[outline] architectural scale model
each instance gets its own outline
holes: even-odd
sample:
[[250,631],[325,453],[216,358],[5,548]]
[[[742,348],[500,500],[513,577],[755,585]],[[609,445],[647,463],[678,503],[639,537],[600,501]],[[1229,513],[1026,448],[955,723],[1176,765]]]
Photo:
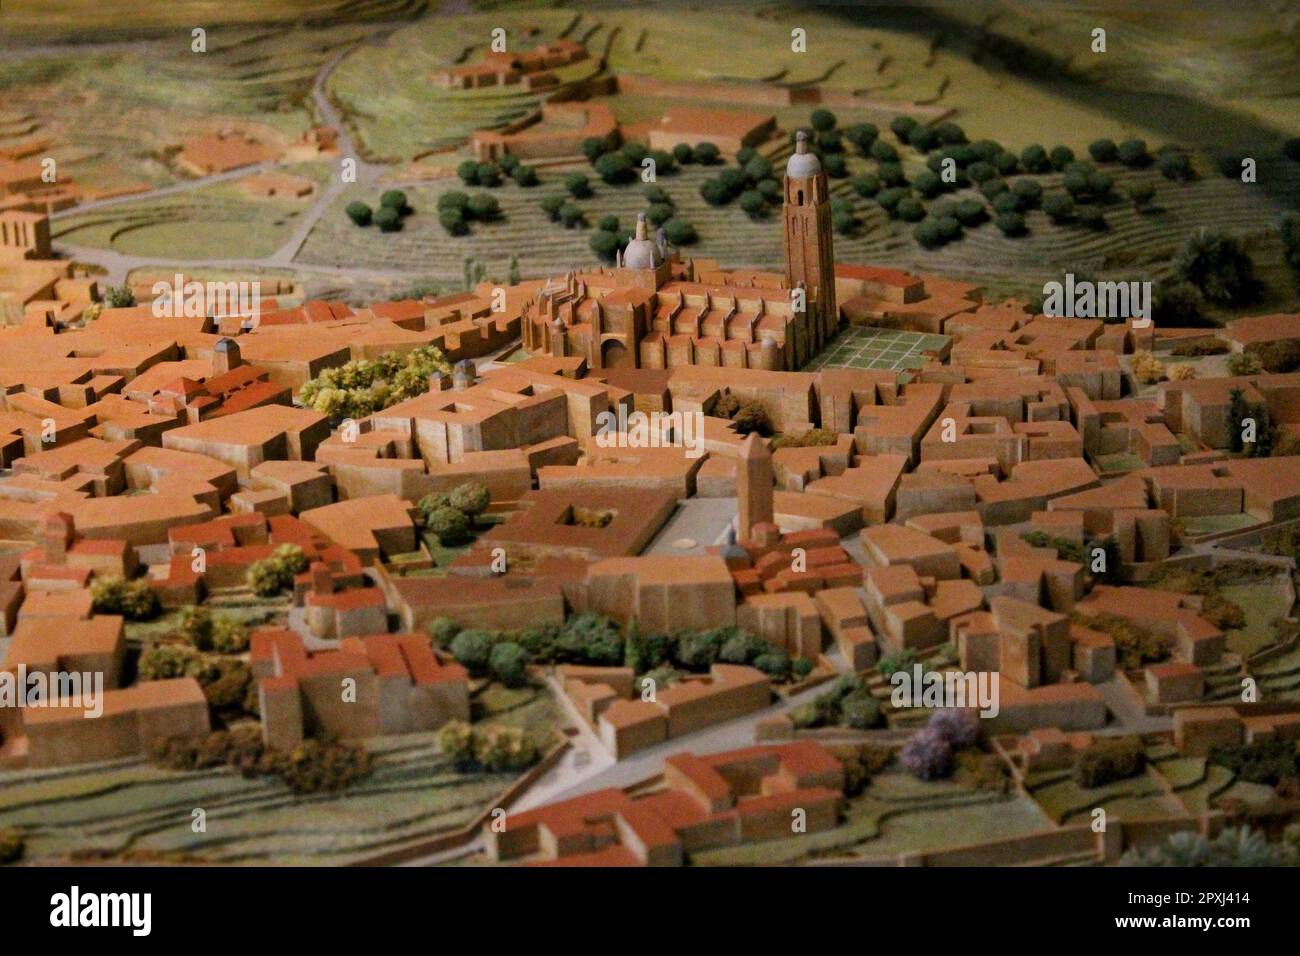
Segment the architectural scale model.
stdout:
[[502,4],[312,0],[148,4],[5,0],[0,53],[0,863],[586,866],[1291,864],[1300,861],[1300,87],[1300,10],[1231,9],[982,2],[810,8],[792,4]]

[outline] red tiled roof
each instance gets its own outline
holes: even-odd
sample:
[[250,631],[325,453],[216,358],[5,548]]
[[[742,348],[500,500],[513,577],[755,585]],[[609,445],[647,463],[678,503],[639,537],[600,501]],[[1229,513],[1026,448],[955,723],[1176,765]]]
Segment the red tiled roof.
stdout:
[[550,860],[533,861],[528,865],[542,867],[634,867],[642,865],[633,853],[621,845],[615,844],[590,853],[569,855]]
[[842,793],[823,787],[815,787],[767,795],[746,797],[737,802],[736,812],[743,817],[788,807],[806,807],[819,803],[842,799]]

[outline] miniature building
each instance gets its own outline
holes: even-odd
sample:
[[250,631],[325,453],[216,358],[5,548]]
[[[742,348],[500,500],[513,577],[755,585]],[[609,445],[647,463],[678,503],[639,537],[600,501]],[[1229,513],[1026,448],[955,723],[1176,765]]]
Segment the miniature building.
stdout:
[[684,753],[666,759],[663,790],[635,796],[620,790],[604,790],[523,813],[509,815],[504,831],[485,825],[483,833],[492,860],[579,865],[682,865],[691,851],[789,836],[792,807],[806,811],[808,834],[834,827],[844,784],[843,765],[818,744],[802,742],[783,746],[763,746],[701,757]]
[[802,288],[817,302],[821,325],[813,325],[817,345],[825,340],[838,320],[836,298],[830,204],[826,175],[815,155],[808,151],[806,134],[801,130],[796,135],[796,149],[786,168],[783,238],[787,282],[792,289]]
[[[593,137],[615,143],[620,136],[618,123],[609,107],[598,101],[562,101],[555,99],[542,104],[540,108],[499,128],[475,130],[469,144],[479,162],[497,161],[507,154],[522,160],[571,157],[580,153],[583,141]],[[525,78],[525,85],[547,86],[555,82],[552,73],[537,73]]]
[[191,176],[207,176],[261,163],[274,158],[274,150],[245,134],[234,130],[223,130],[214,134],[200,137],[183,143],[176,159],[177,164]]
[[307,652],[299,636],[289,631],[261,629],[252,635],[251,662],[257,683],[264,738],[269,746],[291,751],[306,736],[322,734],[353,738],[436,729],[449,720],[469,720],[469,705],[465,670],[458,665],[439,661],[425,637],[408,634],[344,638],[338,651]]
[[657,150],[672,150],[679,142],[694,146],[704,142],[712,142],[723,153],[734,154],[744,147],[755,147],[769,139],[776,133],[776,118],[770,114],[756,113],[733,110],[699,109],[680,106],[672,108],[648,129],[647,137],[650,148]]
[[688,677],[655,691],[653,701],[642,697],[614,700],[600,711],[597,729],[601,740],[611,753],[620,758],[668,739],[765,708],[771,701],[771,684],[767,676],[752,667],[715,664],[706,677]]
[[829,200],[825,174],[804,144],[787,169],[784,214],[785,277],[762,273],[733,274],[674,259],[660,241],[651,240],[643,218],[638,218],[637,231],[613,269],[543,284],[533,300],[522,302],[523,344],[528,350],[558,357],[582,355],[590,369],[663,368],[691,365],[788,371],[802,366],[828,339],[838,324]]
[[572,40],[562,38],[549,43],[540,44],[531,50],[519,53],[490,51],[485,54],[482,63],[453,67],[434,75],[433,79],[436,84],[451,89],[468,89],[499,85],[503,86],[523,83],[530,86],[536,85],[536,78],[550,70],[584,60],[589,56],[585,45]]
[[766,444],[756,432],[752,432],[741,444],[739,459],[737,494],[739,511],[738,524],[739,536],[742,542],[751,540],[758,526],[771,524],[773,520],[773,482],[772,457]]
[[731,573],[722,559],[710,556],[651,557],[607,558],[589,566],[581,589],[575,596],[575,603],[583,609],[602,613],[622,622],[635,617],[645,631],[669,633],[686,628],[707,628],[735,624],[735,587]]
[[0,257],[6,260],[20,259],[47,260],[52,258],[48,215],[18,210],[11,210],[0,213]]
[[[902,747],[915,718],[887,708],[879,730],[829,724],[822,695],[856,673],[880,696],[880,659],[904,657],[948,679],[996,679],[997,709],[982,726],[995,758],[1014,774],[1067,773],[1098,740],[1135,734],[1192,758],[1265,741],[1286,751],[1300,735],[1300,708],[1285,699],[1285,642],[1260,616],[1288,618],[1299,503],[1300,371],[1223,375],[1223,348],[1280,369],[1294,364],[1300,313],[1234,317],[1222,330],[1039,315],[1024,300],[991,301],[965,278],[835,258],[830,162],[796,134],[761,269],[687,254],[642,216],[610,264],[562,268],[532,279],[368,303],[308,297],[303,281],[253,272],[216,283],[159,269],[131,274],[135,306],[112,309],[103,273],[52,254],[50,214],[100,192],[43,180],[38,140],[0,147],[0,634],[5,674],[87,675],[104,683],[103,698],[0,709],[0,765],[41,768],[136,757],[167,738],[208,733],[213,712],[196,680],[141,681],[127,645],[169,640],[170,617],[139,625],[102,613],[116,577],[147,587],[165,610],[244,601],[252,567],[291,543],[307,561],[263,607],[274,625],[256,630],[249,653],[265,742],[290,751],[312,736],[357,739],[431,731],[472,715],[468,671],[428,640],[444,624],[505,634],[528,648],[532,695],[557,690],[571,740],[491,799],[528,803],[483,833],[492,860],[581,865],[684,864],[705,850],[778,839],[789,853],[792,812],[823,834],[839,822],[849,743]],[[776,122],[798,104],[844,105],[848,93],[807,84],[680,82],[612,73],[577,40],[563,39],[439,69],[440,99],[523,104],[467,141],[476,160],[572,163],[589,139],[661,149],[709,140],[726,152],[785,150]],[[325,126],[263,142],[251,129],[214,128],[162,153],[192,175],[219,176],[269,223],[321,187],[284,165],[336,156],[350,138]],[[1176,788],[1100,836],[1070,818],[989,845],[908,853],[906,863],[969,863],[1051,850],[1053,862],[1104,859],[1183,827],[1214,833],[1220,811],[1158,816],[1181,801]],[[397,402],[386,377],[347,407],[306,384],[353,362],[397,359],[416,350],[443,358]],[[578,614],[604,615],[658,654],[650,671],[624,666],[615,640],[580,665],[568,624]],[[1203,582],[1252,551],[1251,592],[1271,592],[1240,629]],[[461,541],[424,519],[427,495],[461,502],[466,482],[489,491]],[[553,785],[594,755],[622,785],[547,804]],[[652,104],[641,123],[622,123],[602,95],[616,91]],[[1261,702],[1224,700],[1230,683],[1263,675]],[[415,159],[411,179],[451,175],[444,152]],[[476,714],[498,697],[491,669],[473,682]],[[791,743],[723,751],[732,735]],[[1169,379],[1149,387],[1138,367],[1156,360]],[[905,112],[935,120],[947,107],[910,104]],[[642,413],[667,427],[631,424]],[[709,660],[685,652],[698,639]]]
[[85,702],[42,708],[27,708],[22,711],[22,738],[18,743],[26,765],[34,767],[50,767],[135,756],[145,753],[152,744],[175,737],[191,737],[206,734],[210,728],[208,704],[201,688],[192,677],[168,680],[147,681],[125,689],[105,691],[102,702],[102,715],[87,720]]
[[126,647],[122,618],[114,615],[95,615],[83,620],[60,618],[56,626],[52,626],[49,620],[28,616],[17,623],[3,661],[3,668],[12,670],[22,665],[28,673],[74,672],[101,675],[105,688],[114,689],[120,685]]

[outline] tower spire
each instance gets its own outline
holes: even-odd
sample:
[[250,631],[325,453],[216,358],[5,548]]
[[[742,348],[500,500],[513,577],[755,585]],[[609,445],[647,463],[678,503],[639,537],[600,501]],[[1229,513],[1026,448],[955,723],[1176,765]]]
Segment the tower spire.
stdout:
[[751,432],[741,441],[738,451],[737,487],[739,539],[743,542],[753,541],[755,526],[774,522],[774,477],[771,452],[767,442],[756,432]]
[[[783,241],[786,281],[790,290],[802,287],[807,290],[805,316],[805,340],[811,350],[818,350],[829,338],[838,322],[838,310],[835,292],[832,216],[827,178],[816,153],[810,151],[807,132],[798,130],[795,137],[795,150],[786,167],[783,213]],[[800,366],[809,358],[808,354],[794,354],[791,359]],[[803,347],[797,343],[796,350],[803,353]]]

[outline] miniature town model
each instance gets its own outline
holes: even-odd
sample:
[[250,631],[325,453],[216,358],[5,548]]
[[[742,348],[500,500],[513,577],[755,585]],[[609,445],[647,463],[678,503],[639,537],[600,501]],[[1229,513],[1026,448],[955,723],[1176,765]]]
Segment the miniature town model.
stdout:
[[[16,24],[30,55],[0,54],[0,602],[0,863],[393,864],[504,866],[1093,866],[1212,859],[1232,865],[1300,862],[1300,137],[1294,93],[1240,107],[1230,53],[1207,76],[1216,12],[1167,13],[1138,36],[1100,13],[1101,49],[1073,10],[972,19],[899,3],[888,14],[647,4],[588,13],[563,5],[322,4],[320,21],[267,12],[133,34],[36,23],[19,0]],[[1027,83],[1034,71],[1059,73],[1118,105],[1087,108]],[[1123,97],[1170,89],[1199,125],[1148,117]],[[1194,52],[1149,64],[1150,32],[1164,30]],[[1028,55],[1035,42],[1073,44],[1049,69]],[[1295,56],[1295,32],[1240,15]],[[295,72],[292,85],[244,67],[245,59]],[[84,46],[112,82],[71,62]],[[122,130],[89,109],[121,113]]]

